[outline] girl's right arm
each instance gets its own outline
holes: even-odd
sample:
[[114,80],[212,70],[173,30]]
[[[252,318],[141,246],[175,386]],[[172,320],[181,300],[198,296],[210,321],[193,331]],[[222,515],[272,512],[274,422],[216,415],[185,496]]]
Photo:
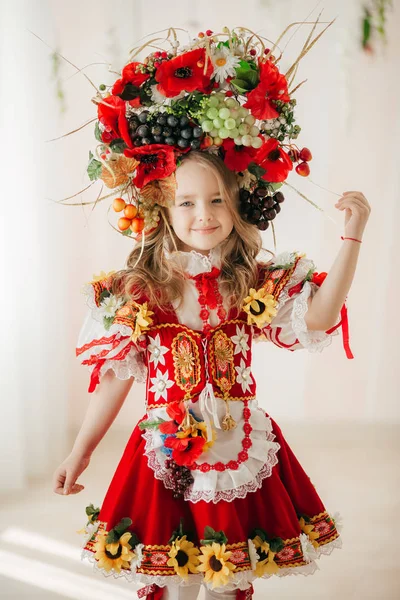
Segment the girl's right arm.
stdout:
[[110,368],[102,377],[100,383],[91,395],[91,399],[85,417],[70,454],[55,471],[53,477],[53,491],[58,494],[79,493],[85,486],[76,483],[77,478],[89,465],[91,455],[113,422],[121,408],[127,396],[134,381],[134,376],[126,380],[118,379]]

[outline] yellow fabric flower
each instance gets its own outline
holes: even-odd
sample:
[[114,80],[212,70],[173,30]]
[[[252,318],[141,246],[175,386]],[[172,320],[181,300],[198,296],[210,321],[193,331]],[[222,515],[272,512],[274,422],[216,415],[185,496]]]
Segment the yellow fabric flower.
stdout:
[[174,567],[175,571],[182,579],[187,580],[188,578],[189,571],[194,574],[197,573],[197,566],[199,563],[198,555],[200,554],[199,549],[194,546],[194,544],[186,539],[186,534],[180,538],[178,538],[172,543],[172,547],[168,554],[170,557],[167,564]]
[[106,280],[112,276],[115,272],[116,271],[111,271],[107,273],[105,271],[101,271],[99,275],[93,275],[93,279],[88,283],[92,284]]
[[257,550],[259,549],[266,554],[267,554],[270,548],[270,546],[268,542],[263,540],[260,536],[257,536],[252,540]]
[[176,437],[181,439],[189,437],[189,436],[194,437],[202,436],[206,442],[203,448],[203,452],[211,447],[212,447],[216,439],[216,434],[214,428],[212,428],[212,440],[207,441],[207,427],[204,421],[199,422],[195,420],[191,415],[190,417],[190,426],[176,433]]
[[248,313],[247,324],[255,324],[260,328],[271,322],[273,316],[275,316],[277,312],[276,306],[277,302],[272,294],[267,293],[265,289],[261,287],[258,291],[251,287],[250,294],[244,300],[243,310]]
[[138,311],[135,323],[135,329],[132,334],[131,338],[135,342],[142,333],[148,329],[151,324],[152,324],[153,320],[150,315],[155,313],[147,308],[147,302],[145,302],[141,305],[135,302],[133,303],[138,307]]
[[94,547],[95,553],[95,557],[98,561],[98,567],[104,569],[108,572],[113,568],[117,573],[121,573],[121,568],[130,568],[130,563],[135,556],[135,554],[131,549],[129,542],[132,533],[128,532],[124,533],[117,542],[107,544],[106,539],[108,532],[106,531],[102,531],[97,534]]
[[223,586],[227,584],[235,569],[235,565],[228,560],[232,553],[231,551],[226,551],[226,547],[225,544],[219,544],[213,541],[212,545],[202,546],[200,549],[202,553],[199,557],[201,563],[198,567],[198,572],[204,572],[204,578],[206,583],[212,582],[212,590],[216,587]]
[[319,536],[319,532],[311,531],[314,529],[314,525],[309,524],[308,526],[302,516],[299,521],[300,526],[303,532],[309,537],[310,541],[314,547],[314,548],[318,548],[319,544],[316,540]]
[[263,560],[258,562],[256,566],[255,573],[259,578],[266,574],[271,575],[278,573],[279,567],[274,560],[276,553],[270,550],[269,549],[267,558]]

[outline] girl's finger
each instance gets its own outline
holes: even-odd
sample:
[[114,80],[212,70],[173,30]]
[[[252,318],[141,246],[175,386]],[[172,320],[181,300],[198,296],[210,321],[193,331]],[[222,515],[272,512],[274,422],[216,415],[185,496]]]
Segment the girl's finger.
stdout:
[[367,201],[363,193],[358,191],[347,191],[343,193],[343,196],[348,196],[346,195],[352,194],[360,198],[361,198],[367,202]]
[[349,198],[347,199],[343,199],[338,201],[335,205],[339,208],[345,206],[349,206],[349,204],[353,204],[358,206],[361,208],[370,210],[370,209],[369,205],[367,205],[359,199],[357,198]]
[[354,201],[350,202],[344,201],[337,205],[338,210],[342,210],[346,208],[353,210],[351,211],[360,212],[364,212],[366,209],[365,205],[360,202]]

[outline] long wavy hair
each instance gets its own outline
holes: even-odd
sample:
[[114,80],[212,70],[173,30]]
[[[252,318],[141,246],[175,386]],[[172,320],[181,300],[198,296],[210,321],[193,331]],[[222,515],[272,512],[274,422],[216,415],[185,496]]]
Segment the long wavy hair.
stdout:
[[[256,287],[258,274],[257,257],[263,248],[261,235],[256,226],[246,222],[239,214],[239,187],[234,173],[226,167],[222,159],[211,153],[193,150],[183,156],[181,164],[187,161],[194,161],[206,168],[212,170],[217,179],[221,195],[227,204],[233,220],[233,230],[221,244],[221,267],[220,284],[222,289],[227,295],[229,308],[235,307],[240,311],[243,301],[251,287]],[[185,276],[179,264],[167,259],[164,252],[164,244],[169,251],[180,250],[181,242],[169,224],[167,208],[160,207],[161,217],[157,228],[145,236],[142,256],[142,243],[138,242],[128,256],[126,268],[116,273],[113,282],[113,294],[137,301],[144,294],[148,300],[149,307],[157,307],[161,309],[167,304],[178,299],[178,308],[183,299]],[[266,250],[273,256],[273,252]]]

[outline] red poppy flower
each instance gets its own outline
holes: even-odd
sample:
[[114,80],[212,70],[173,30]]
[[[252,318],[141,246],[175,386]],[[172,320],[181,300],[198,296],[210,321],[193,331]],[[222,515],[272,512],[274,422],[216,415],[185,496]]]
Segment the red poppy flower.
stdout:
[[181,438],[169,437],[165,440],[164,445],[169,448],[173,448],[172,458],[178,465],[189,466],[202,454],[204,446],[206,442],[202,436],[198,436],[193,438],[189,437],[185,438]]
[[158,83],[157,88],[160,93],[167,97],[173,97],[177,95],[182,91],[190,92],[196,90],[200,91],[204,93],[209,93],[210,80],[213,70],[213,65],[209,59],[206,74],[203,73],[205,62],[205,48],[200,48],[195,50],[182,54],[170,60],[162,62],[160,66],[156,71],[155,78]]
[[323,272],[319,273],[314,273],[311,281],[316,284],[320,287],[325,279],[328,273],[326,272]]
[[136,175],[133,181],[136,187],[141,188],[151,181],[165,178],[172,174],[176,169],[176,164],[173,147],[161,144],[151,144],[124,150],[124,155],[131,158],[135,158],[139,163],[136,170]]
[[178,432],[178,427],[182,422],[185,417],[186,413],[185,406],[183,402],[172,402],[167,405],[166,411],[168,415],[172,420],[167,422],[162,423],[159,427],[160,432],[164,434],[172,434]]
[[262,176],[262,178],[269,182],[281,182],[287,179],[288,174],[293,168],[293,163],[288,155],[279,145],[278,139],[269,138],[257,152],[254,161],[266,171]]
[[102,132],[101,136],[103,143],[109,143],[113,140],[122,138],[129,147],[132,147],[132,143],[129,132],[128,122],[125,115],[125,102],[117,96],[111,96],[111,95],[104,98],[102,102],[98,104],[98,119],[106,129]]
[[249,164],[254,160],[257,150],[251,147],[249,147],[236,145],[232,139],[228,138],[223,141],[223,147],[225,151],[224,162],[229,169],[237,172],[241,172],[247,169]]
[[137,67],[143,63],[137,62],[132,62],[125,66],[122,71],[122,77],[115,82],[112,91],[112,95],[118,95],[123,93],[125,86],[129,83],[135,86],[139,87],[151,76],[147,73],[143,73],[140,71],[136,71]]
[[259,63],[260,69],[260,81],[257,87],[246,95],[248,99],[244,106],[250,110],[252,115],[259,119],[271,119],[279,116],[271,100],[280,100],[287,103],[291,98],[288,94],[287,81],[284,75],[281,74],[276,66],[270,61]]

